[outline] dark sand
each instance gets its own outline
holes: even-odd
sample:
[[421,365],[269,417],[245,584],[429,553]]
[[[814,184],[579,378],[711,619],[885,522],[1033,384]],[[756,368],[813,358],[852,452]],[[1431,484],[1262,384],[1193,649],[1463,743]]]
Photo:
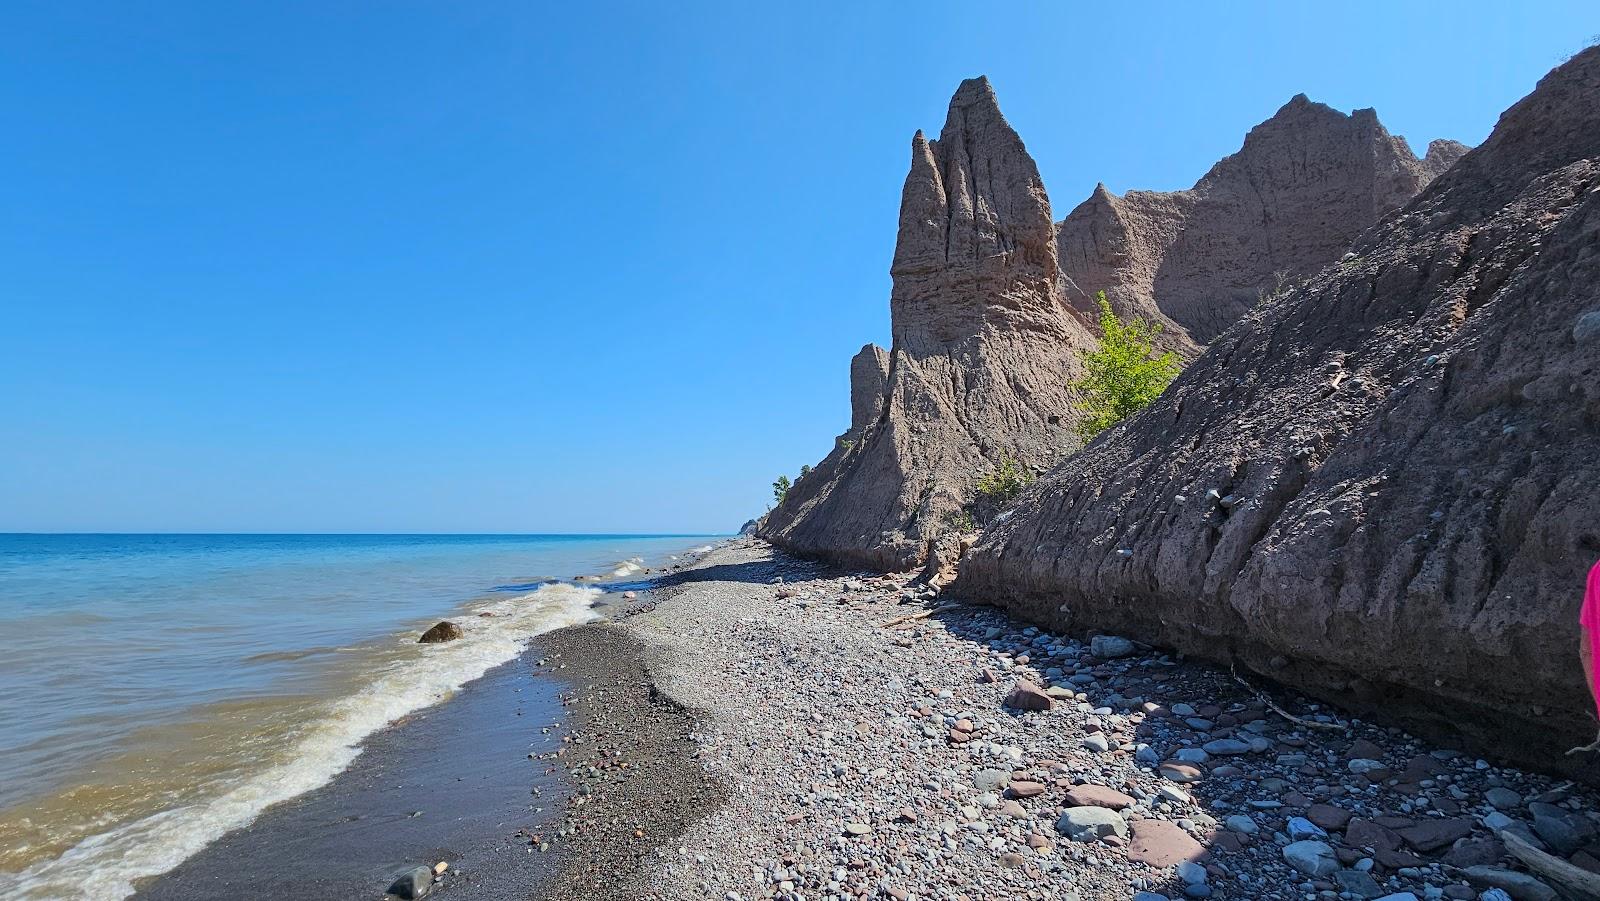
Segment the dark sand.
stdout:
[[228,834],[176,868],[144,884],[136,898],[165,901],[231,898],[379,898],[397,874],[444,860],[450,866],[433,897],[529,898],[559,864],[554,854],[530,850],[530,835],[542,833],[561,815],[569,791],[560,771],[546,776],[556,760],[529,760],[530,753],[542,756],[560,750],[567,728],[540,731],[566,718],[559,695],[564,685],[534,673],[532,650],[473,681],[445,703],[420,711],[369,738],[356,761],[326,786],[270,808],[250,826]]
[[657,849],[676,854],[676,841],[692,823],[716,808],[723,796],[696,759],[699,747],[689,736],[695,722],[695,714],[658,692],[650,677],[651,655],[635,636],[609,622],[568,628],[542,636],[536,641],[554,665],[566,665],[559,673],[578,687],[569,705],[576,740],[562,762],[579,789],[563,825],[571,834],[566,839],[562,871],[555,883],[537,897],[559,901],[632,901],[650,896],[650,866]]

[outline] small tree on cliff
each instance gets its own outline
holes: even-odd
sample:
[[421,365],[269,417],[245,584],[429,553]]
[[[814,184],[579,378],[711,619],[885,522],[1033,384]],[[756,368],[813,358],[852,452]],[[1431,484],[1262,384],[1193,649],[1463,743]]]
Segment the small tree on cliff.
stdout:
[[1097,348],[1082,355],[1086,372],[1070,385],[1080,396],[1078,407],[1085,415],[1076,428],[1080,436],[1087,440],[1151,403],[1182,369],[1172,352],[1155,353],[1154,341],[1162,333],[1161,325],[1136,316],[1126,323],[1115,314],[1103,291],[1097,294],[1101,335]]
[[773,483],[773,492],[776,503],[781,505],[791,485],[789,478],[785,475],[780,475]]

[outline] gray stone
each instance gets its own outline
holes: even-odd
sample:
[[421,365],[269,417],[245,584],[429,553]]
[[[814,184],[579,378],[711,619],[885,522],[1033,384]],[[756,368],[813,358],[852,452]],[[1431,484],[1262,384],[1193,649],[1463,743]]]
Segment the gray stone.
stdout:
[[1111,836],[1127,838],[1128,828],[1126,821],[1116,812],[1100,807],[1078,807],[1065,810],[1056,822],[1057,832],[1074,841],[1088,842]]
[[1320,827],[1306,818],[1297,816],[1289,819],[1287,825],[1287,831],[1291,840],[1322,839],[1327,837],[1327,833]]
[[1208,873],[1203,865],[1190,861],[1185,861],[1177,865],[1177,876],[1187,885],[1205,883],[1208,878]]
[[1011,784],[1011,773],[1003,770],[989,768],[981,770],[973,776],[973,786],[981,792],[1001,792]]
[[1573,329],[1573,338],[1576,343],[1583,344],[1600,340],[1600,309],[1583,314],[1579,317]]
[[1203,744],[1202,749],[1208,754],[1219,756],[1232,756],[1250,753],[1252,749],[1250,743],[1236,739],[1227,738],[1213,740]]
[[1210,759],[1210,755],[1205,751],[1199,748],[1181,748],[1174,753],[1173,758],[1182,762],[1195,763],[1205,763]]
[[432,868],[419,866],[398,877],[387,890],[388,894],[410,901],[422,898],[431,892],[434,880]]
[[1109,741],[1105,735],[1101,733],[1091,733],[1082,739],[1082,746],[1098,753],[1102,753],[1109,750]]
[[1132,655],[1137,651],[1133,642],[1125,638],[1111,635],[1097,635],[1092,638],[1090,647],[1092,655],[1104,659],[1113,659]]
[[1303,874],[1316,878],[1328,876],[1339,870],[1339,864],[1334,849],[1325,842],[1306,840],[1292,843],[1283,848],[1282,854],[1286,862]]
[[1333,880],[1339,887],[1341,891],[1362,899],[1371,899],[1379,897],[1383,892],[1382,887],[1365,871],[1352,869],[1338,870],[1333,875]]
[[1227,817],[1224,824],[1231,831],[1248,835],[1254,835],[1259,831],[1259,827],[1251,817],[1241,814]]
[[1513,810],[1520,807],[1523,801],[1522,796],[1513,790],[1503,787],[1494,787],[1485,792],[1485,800],[1492,806],[1499,810]]
[[1383,896],[1376,901],[1420,901],[1413,892],[1400,892]]
[[1551,850],[1564,857],[1569,856],[1595,839],[1597,831],[1589,819],[1560,807],[1547,803],[1535,802],[1529,805],[1529,810],[1533,817],[1533,830]]
[[1546,884],[1532,876],[1519,872],[1486,866],[1472,866],[1461,871],[1462,876],[1473,886],[1486,889],[1493,888],[1501,889],[1515,901],[1559,901],[1559,894]]
[[450,621],[441,621],[423,633],[419,639],[419,643],[439,643],[451,641],[462,638],[464,633],[460,626]]

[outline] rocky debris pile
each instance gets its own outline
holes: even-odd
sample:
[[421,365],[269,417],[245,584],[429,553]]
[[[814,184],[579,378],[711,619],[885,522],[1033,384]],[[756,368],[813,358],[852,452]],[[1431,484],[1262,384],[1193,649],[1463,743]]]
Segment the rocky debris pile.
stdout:
[[701,763],[726,796],[725,803],[681,838],[653,850],[647,897],[749,899],[999,898],[1110,901],[1194,898],[1239,899],[1476,899],[1498,886],[1515,898],[1555,898],[1549,876],[1533,874],[1507,846],[1522,837],[1587,868],[1600,846],[1594,794],[1350,719],[1297,695],[1270,697],[1221,671],[1107,635],[1083,641],[1017,623],[991,607],[927,607],[927,592],[898,577],[849,576],[772,556],[759,542],[727,544],[703,561],[705,581],[689,581],[627,626],[661,651],[660,690],[703,713],[693,735]]
[[1101,185],[1057,226],[1057,240],[1067,303],[1093,316],[1097,292],[1104,291],[1119,316],[1140,316],[1164,325],[1167,345],[1189,359],[1266,295],[1338,261],[1358,236],[1384,215],[1404,205],[1466,152],[1467,146],[1448,140],[1432,141],[1424,159],[1417,159],[1403,138],[1389,134],[1371,108],[1346,115],[1299,94],[1247,134],[1241,150],[1221,160],[1189,190],[1170,192],[1130,191],[1119,198]]
[[1597,778],[1596,755],[1563,756],[1595,735],[1584,678],[1575,651],[1584,574],[1600,553],[1600,345],[1586,324],[1600,303],[1600,48],[1589,48],[1558,68],[1503,116],[1490,138],[1357,242],[1350,257],[1274,303],[1259,307],[1216,341],[1151,407],[1103,436],[1026,491],[1010,517],[990,527],[963,561],[956,591],[1061,629],[1102,629],[1242,666],[1356,709],[1378,709],[1446,740]]
[[915,134],[891,272],[892,349],[868,346],[852,360],[852,425],[829,456],[791,487],[784,501],[766,516],[758,534],[793,551],[880,569],[906,570],[933,560],[953,560],[960,550],[953,543],[979,479],[1008,462],[1027,469],[1042,469],[1076,446],[1071,427],[1077,416],[1066,384],[1079,369],[1078,353],[1093,344],[1089,330],[1063,303],[1050,203],[1031,156],[1003,116],[987,79],[964,81],[951,100],[947,121],[937,141]]

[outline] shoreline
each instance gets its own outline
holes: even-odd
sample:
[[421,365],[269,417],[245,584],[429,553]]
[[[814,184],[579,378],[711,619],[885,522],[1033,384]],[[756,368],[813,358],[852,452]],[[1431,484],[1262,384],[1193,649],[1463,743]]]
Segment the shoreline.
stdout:
[[[1512,897],[1548,897],[1508,848],[1512,835],[1548,844],[1557,826],[1600,853],[1600,808],[1592,791],[1474,758],[1359,719],[1273,685],[1240,685],[1225,671],[1130,643],[1050,635],[986,606],[929,605],[930,592],[905,575],[854,574],[785,556],[759,540],[736,538],[647,582],[631,583],[596,609],[605,619],[538,635],[523,656],[468,686],[446,704],[375,736],[364,763],[416,780],[417,767],[451,767],[466,776],[508,763],[492,742],[472,741],[453,751],[428,738],[429,726],[512,696],[505,672],[548,690],[561,713],[534,761],[514,759],[507,791],[524,796],[535,779],[547,780],[539,823],[498,831],[464,819],[454,828],[451,867],[432,897],[582,899],[1030,899],[1064,901],[1335,898],[1472,899],[1494,885],[1518,888]],[[216,843],[162,880],[204,886],[193,873],[237,865],[240,842],[260,844],[266,855],[291,834],[297,807],[316,807],[356,779],[358,765],[320,791],[269,810],[257,823]],[[430,861],[396,856],[393,869],[362,884],[376,898],[391,875]],[[415,759],[394,758],[383,745],[401,738],[415,745]],[[1017,708],[1015,686],[1026,680],[1042,689],[1025,707]],[[1306,841],[1316,846],[1310,863],[1290,853]],[[201,893],[138,896],[187,900]]]
[[[574,689],[599,673],[563,673],[564,662],[546,660],[534,634],[513,658],[496,665],[440,701],[407,714],[361,739],[355,759],[321,786],[267,807],[247,825],[227,832],[164,872],[135,880],[135,898],[198,899],[256,891],[291,868],[297,885],[313,887],[318,896],[380,896],[394,878],[418,866],[446,866],[430,897],[452,889],[482,898],[526,898],[530,888],[545,885],[560,866],[566,843],[554,836],[573,781],[564,775],[560,758],[574,747],[565,700]],[[706,548],[695,546],[647,568],[635,557],[602,577],[574,577],[570,584],[599,591],[591,613],[604,618],[662,575],[701,557]]]

